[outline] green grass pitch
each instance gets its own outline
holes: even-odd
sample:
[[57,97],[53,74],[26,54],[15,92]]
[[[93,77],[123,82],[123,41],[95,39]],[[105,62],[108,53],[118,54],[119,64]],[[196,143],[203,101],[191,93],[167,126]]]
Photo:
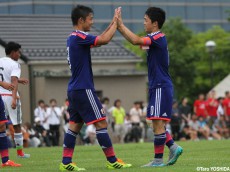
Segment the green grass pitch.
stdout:
[[[199,167],[208,167],[206,168],[215,167],[230,167],[230,140],[223,140],[219,141],[204,141],[194,142],[190,141],[186,142],[177,142],[184,148],[184,152],[175,165],[171,166],[154,168],[141,168],[140,166],[149,162],[153,157],[153,143],[125,144],[115,144],[114,147],[117,157],[121,158],[124,161],[133,164],[133,167],[129,169],[121,169],[121,171],[134,172],[154,171],[155,172],[188,172],[197,171],[196,168]],[[10,155],[11,159],[18,163],[20,163],[24,166],[17,168],[0,168],[0,172],[55,172],[59,171],[59,165],[61,161],[62,155],[62,147],[52,147],[48,148],[29,148],[24,150],[32,155],[30,159],[18,159],[15,154],[16,154],[15,149],[10,149]],[[73,161],[77,163],[79,167],[84,167],[87,171],[92,172],[99,172],[112,171],[105,168],[105,158],[99,146],[98,145],[94,146],[76,146],[75,149]],[[164,157],[166,162],[168,155],[168,150],[166,146]]]

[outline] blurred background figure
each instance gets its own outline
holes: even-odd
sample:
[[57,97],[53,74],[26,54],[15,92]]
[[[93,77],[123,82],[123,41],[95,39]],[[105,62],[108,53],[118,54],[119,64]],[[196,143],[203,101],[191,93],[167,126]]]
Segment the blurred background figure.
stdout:
[[132,140],[135,140],[135,142],[139,142],[139,141],[143,142],[142,132],[143,128],[143,123],[141,126],[141,117],[143,116],[143,112],[142,111],[140,102],[134,102],[133,106],[130,110],[129,114],[130,116],[130,120],[132,124],[132,128],[131,130],[132,136]]
[[114,119],[115,125],[114,124],[115,134],[118,140],[118,142],[122,143],[124,142],[124,138],[126,133],[125,132],[125,127],[124,122],[125,116],[126,114],[124,109],[121,105],[121,100],[117,99],[118,100],[115,100],[114,104],[114,108],[112,112],[112,115]]
[[63,106],[62,105],[61,109],[63,120],[63,124],[62,122],[64,132],[66,133],[67,129],[68,131],[69,124],[69,120],[70,116],[68,111],[69,103],[68,99],[66,99]]
[[62,114],[61,109],[60,107],[57,107],[57,101],[55,99],[51,99],[50,102],[50,106],[51,107],[47,108],[47,113],[49,126],[50,130],[52,146],[58,146],[59,144],[60,131],[59,133],[61,118]]
[[46,105],[44,101],[45,100],[39,100],[38,102],[38,106],[35,108],[34,113],[34,119],[37,118],[41,119],[40,120],[41,125],[47,130],[49,130],[49,125],[47,119],[48,117],[46,111]]

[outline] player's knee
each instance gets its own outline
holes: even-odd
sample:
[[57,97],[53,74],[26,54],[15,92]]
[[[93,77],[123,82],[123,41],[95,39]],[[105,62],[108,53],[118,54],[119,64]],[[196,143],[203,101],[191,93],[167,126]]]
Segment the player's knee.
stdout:
[[69,129],[74,132],[79,133],[83,125],[83,123],[72,123],[69,125]]
[[13,126],[15,133],[21,133],[21,125],[19,124],[17,125],[15,125]]
[[94,124],[94,125],[97,131],[98,130],[103,128],[107,128],[107,124],[106,120],[101,120],[103,121],[99,121],[95,123]]

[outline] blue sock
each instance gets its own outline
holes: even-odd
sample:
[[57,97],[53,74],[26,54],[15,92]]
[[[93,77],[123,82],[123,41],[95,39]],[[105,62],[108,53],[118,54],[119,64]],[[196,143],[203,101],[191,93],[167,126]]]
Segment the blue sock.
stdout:
[[73,154],[76,141],[76,136],[77,138],[78,133],[74,132],[69,129],[68,130],[65,135],[64,139],[63,150],[63,156],[62,163],[65,165],[71,163],[72,163],[72,158]]
[[154,137],[154,144],[155,158],[159,159],[163,158],[164,148],[166,140],[166,134],[164,133],[160,134],[155,134]]
[[2,163],[6,163],[9,159],[8,148],[7,136],[5,130],[4,132],[0,132],[0,153],[2,161]]
[[96,130],[96,133],[97,139],[107,159],[110,163],[113,163],[117,161],[117,159],[115,155],[111,140],[108,134],[107,129],[108,128],[101,128],[103,129]]

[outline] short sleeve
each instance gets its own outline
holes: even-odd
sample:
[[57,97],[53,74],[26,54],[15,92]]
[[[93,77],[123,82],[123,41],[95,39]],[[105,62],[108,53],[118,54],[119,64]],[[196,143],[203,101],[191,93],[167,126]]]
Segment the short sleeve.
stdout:
[[21,69],[20,64],[16,63],[15,62],[12,66],[11,77],[14,76],[18,78],[20,78],[21,73]]
[[77,44],[81,45],[85,45],[89,46],[93,45],[94,47],[97,43],[98,36],[95,36],[90,34],[86,34],[78,32],[74,32],[74,33],[71,34],[75,36],[76,36],[77,40]]

